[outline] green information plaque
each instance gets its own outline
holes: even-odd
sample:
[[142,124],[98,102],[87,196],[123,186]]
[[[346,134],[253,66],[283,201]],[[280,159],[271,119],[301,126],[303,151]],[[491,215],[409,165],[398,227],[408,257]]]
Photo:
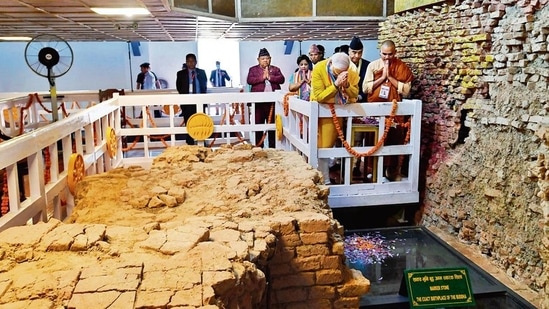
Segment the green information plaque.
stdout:
[[435,269],[404,270],[404,274],[400,289],[400,294],[409,297],[410,308],[429,308],[452,307],[462,307],[475,306],[475,301],[467,269],[465,268],[439,268]]

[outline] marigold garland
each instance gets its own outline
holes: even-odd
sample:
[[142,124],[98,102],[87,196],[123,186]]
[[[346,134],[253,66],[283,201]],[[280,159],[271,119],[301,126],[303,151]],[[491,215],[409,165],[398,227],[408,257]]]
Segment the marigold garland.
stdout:
[[[404,144],[406,144],[410,141],[411,127],[411,119],[409,118],[407,122],[402,124],[402,127],[406,128],[407,132],[404,140]],[[403,155],[399,155],[397,169],[398,167],[398,172],[400,175],[402,165],[404,160],[404,156]]]
[[37,93],[33,93],[35,94],[29,94],[29,98],[28,98],[27,102],[24,107],[20,109],[19,126],[19,135],[23,134],[24,130],[24,120],[23,118],[24,110],[28,109],[33,103],[36,98],[41,105],[41,101],[40,101],[38,96]]
[[283,98],[283,108],[284,116],[287,117],[289,113],[289,97],[298,94],[297,92],[289,92],[285,94]]
[[377,151],[382,147],[384,143],[388,133],[393,123],[397,109],[398,105],[397,101],[393,99],[392,106],[389,118],[385,118],[385,126],[384,131],[382,136],[373,147],[368,152],[360,153],[353,149],[346,140],[336,115],[334,104],[329,104],[330,110],[332,117],[333,122],[338,134],[338,136],[347,151],[355,157],[358,158],[370,156]]
[[[148,136],[152,139],[156,140],[160,139],[162,143],[163,143],[165,147],[169,147],[168,146],[167,142],[165,142],[165,138],[169,137],[169,135],[162,135],[160,136]],[[136,135],[136,137],[132,143],[132,144],[122,149],[123,153],[124,152],[131,150],[135,147],[139,140],[139,139]],[[150,122],[153,127],[157,127],[153,117],[152,117],[148,107],[146,107],[146,111],[148,118]],[[124,124],[126,124],[131,128],[135,128],[135,126],[130,122],[130,118],[128,116],[124,116]],[[182,121],[179,126],[183,126],[186,122]],[[143,121],[141,121],[140,127],[144,126],[143,125]]]
[[[147,136],[153,140],[160,140],[162,143],[166,148],[169,146],[165,140],[167,138],[171,135],[168,134],[164,134],[166,135],[154,136]],[[146,107],[146,112],[149,120],[152,126],[152,127],[157,128],[155,121],[150,112],[149,107]]]
[[[45,111],[50,114],[54,113],[53,112],[53,111],[45,107],[45,106],[41,100],[40,99],[37,93],[34,94],[36,100],[42,108]],[[59,111],[61,108],[62,113],[65,118],[69,115],[67,111],[65,106],[65,102],[61,102],[57,109]],[[43,116],[41,114],[42,120],[43,118],[46,122],[48,120]],[[21,113],[21,115],[23,111],[22,109]],[[26,109],[29,107],[25,108]]]
[[49,149],[49,147],[45,147],[43,151],[44,157],[45,167],[44,172],[44,176],[45,184],[49,183],[51,179],[51,157]]
[[[289,97],[294,95],[298,95],[298,93],[296,92],[289,92],[285,94],[283,98],[283,112],[285,117],[287,117],[289,113]],[[300,134],[303,134],[303,117],[300,113],[299,118],[299,122],[298,127],[299,125],[299,130]]]
[[9,211],[10,209],[9,204],[8,185],[7,176],[7,172],[8,171],[4,170],[3,185],[2,192],[3,192],[2,196],[2,200],[1,204],[0,211],[1,216],[6,215]]
[[[133,149],[137,143],[139,139],[137,136],[134,139],[134,140],[131,145],[128,146],[123,148],[122,151],[125,152]],[[130,118],[126,116],[124,116],[124,120],[123,120],[125,124],[127,124],[130,128],[134,128],[134,126],[129,120]]]
[[[236,113],[241,114],[244,110],[244,103],[232,103],[233,109],[233,110],[229,115],[229,122],[230,126],[235,124],[234,118]],[[227,114],[227,110],[225,108],[224,110],[221,119],[220,125],[223,125],[225,121],[225,118]],[[244,142],[244,140],[240,132],[235,132],[236,136],[239,141],[240,142]],[[209,147],[213,146],[217,138],[215,135],[210,143]],[[244,122],[245,124],[245,118],[243,117]]]

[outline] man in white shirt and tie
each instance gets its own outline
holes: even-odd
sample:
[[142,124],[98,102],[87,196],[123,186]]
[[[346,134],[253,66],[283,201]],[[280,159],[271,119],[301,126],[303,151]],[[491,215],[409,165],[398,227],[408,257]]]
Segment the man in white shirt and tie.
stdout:
[[210,79],[209,79],[213,87],[225,87],[226,85],[226,81],[230,81],[230,78],[228,74],[225,70],[221,69],[220,68],[220,62],[216,60],[216,69],[211,71]]

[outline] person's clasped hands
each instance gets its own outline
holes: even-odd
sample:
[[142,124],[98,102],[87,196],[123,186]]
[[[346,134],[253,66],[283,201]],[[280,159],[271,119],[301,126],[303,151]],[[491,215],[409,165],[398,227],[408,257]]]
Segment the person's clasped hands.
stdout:
[[345,72],[341,72],[337,77],[335,84],[336,87],[341,87],[348,88],[349,86],[348,75],[348,71],[343,71]]
[[389,77],[389,68],[390,62],[389,60],[385,60],[384,62],[383,73],[382,77],[386,79],[390,78]]

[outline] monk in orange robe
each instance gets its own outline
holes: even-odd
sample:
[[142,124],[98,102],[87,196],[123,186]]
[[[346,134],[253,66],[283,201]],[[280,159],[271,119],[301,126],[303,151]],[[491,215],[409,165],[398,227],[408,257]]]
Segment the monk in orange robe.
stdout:
[[[389,39],[381,43],[380,52],[381,58],[369,63],[362,86],[368,102],[391,102],[394,100],[401,101],[403,97],[407,97],[410,91],[413,78],[413,74],[407,65],[402,61],[396,57],[396,48],[394,42]],[[396,128],[391,128],[385,141],[385,145],[403,145],[408,128],[401,126],[405,121],[404,117],[395,117]],[[400,179],[401,167],[398,158],[394,156],[384,157],[385,174],[386,178],[391,181]]]

